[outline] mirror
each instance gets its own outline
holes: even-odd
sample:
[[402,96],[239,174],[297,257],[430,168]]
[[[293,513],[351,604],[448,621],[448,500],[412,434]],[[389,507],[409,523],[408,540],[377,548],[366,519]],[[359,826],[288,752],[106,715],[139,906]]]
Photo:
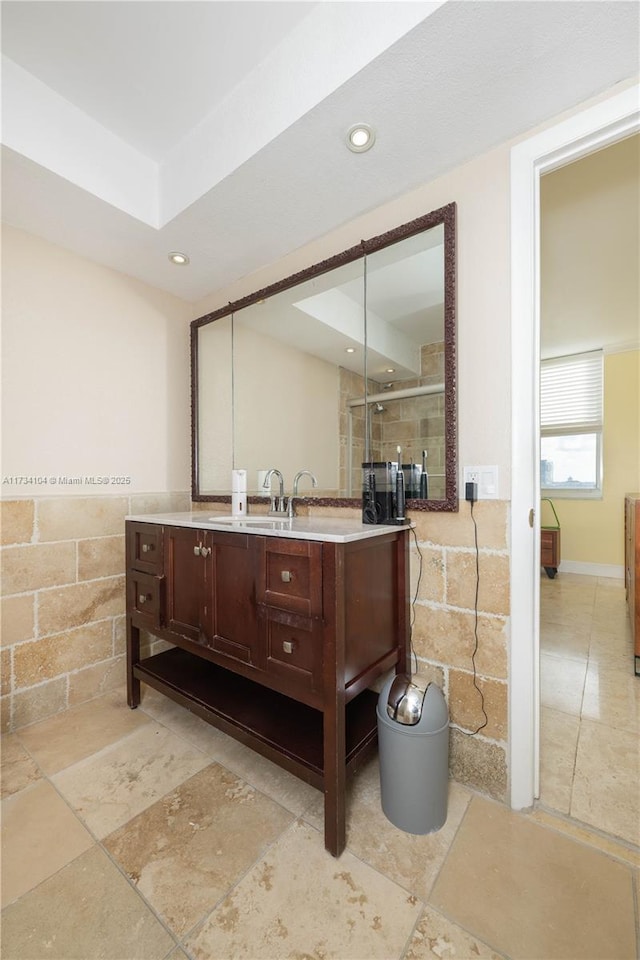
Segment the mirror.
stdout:
[[322,504],[361,506],[362,461],[397,460],[399,447],[407,478],[408,507],[417,510],[457,510],[455,268],[455,203],[372,239],[195,321],[191,324],[193,500],[228,500],[233,467],[247,469],[248,498],[268,496],[262,485],[265,471],[275,466],[284,476],[288,495],[295,474],[302,469],[312,470],[319,483],[312,491],[308,477],[301,479],[300,494]]

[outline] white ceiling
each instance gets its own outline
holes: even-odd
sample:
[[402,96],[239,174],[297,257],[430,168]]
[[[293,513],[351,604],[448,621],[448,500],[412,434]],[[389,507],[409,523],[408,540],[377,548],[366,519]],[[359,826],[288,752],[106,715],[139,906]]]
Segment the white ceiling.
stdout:
[[[5,221],[188,300],[196,300],[307,243],[342,224],[639,72],[639,4],[634,0],[476,0],[440,2],[252,2],[145,0],[137,2],[2,0],[3,103],[2,214]],[[358,156],[345,149],[344,134],[352,122],[365,120],[378,130],[374,150]],[[183,250],[192,258],[189,267],[177,268],[166,259],[170,250]]]

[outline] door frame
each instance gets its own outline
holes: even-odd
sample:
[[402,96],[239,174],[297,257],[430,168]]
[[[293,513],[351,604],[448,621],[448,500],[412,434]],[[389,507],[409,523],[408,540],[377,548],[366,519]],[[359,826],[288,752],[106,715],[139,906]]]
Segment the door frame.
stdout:
[[[511,215],[511,486],[510,555],[511,610],[509,670],[509,766],[510,806],[516,810],[531,807],[539,792],[539,746],[540,702],[539,665],[540,544],[539,393],[540,339],[540,214],[539,183],[542,175],[640,131],[640,85],[636,84],[558,123],[512,148],[510,157]],[[533,527],[529,522],[529,510],[534,510]]]

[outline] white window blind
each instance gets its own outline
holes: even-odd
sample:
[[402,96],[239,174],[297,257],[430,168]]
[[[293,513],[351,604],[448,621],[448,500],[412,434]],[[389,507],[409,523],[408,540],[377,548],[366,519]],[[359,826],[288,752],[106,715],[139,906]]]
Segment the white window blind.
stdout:
[[540,402],[540,423],[542,436],[601,432],[603,420],[603,351],[585,353],[541,361]]

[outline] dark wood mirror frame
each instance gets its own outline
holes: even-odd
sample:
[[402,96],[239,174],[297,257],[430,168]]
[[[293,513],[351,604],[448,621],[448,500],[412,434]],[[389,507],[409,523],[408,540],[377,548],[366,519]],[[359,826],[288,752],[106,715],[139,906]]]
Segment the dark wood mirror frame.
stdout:
[[[456,376],[457,368],[456,345],[456,204],[450,203],[436,210],[359,244],[243,298],[192,321],[191,326],[191,428],[192,450],[192,501],[197,502],[231,502],[231,495],[199,493],[198,444],[198,332],[199,328],[299,284],[436,226],[444,224],[444,407],[446,460],[445,467],[445,495],[443,499],[408,499],[406,505],[409,510],[451,512],[458,511],[457,472],[457,391]],[[302,502],[322,506],[361,507],[361,498],[322,498],[304,497]],[[249,503],[267,503],[268,497],[249,496]]]

